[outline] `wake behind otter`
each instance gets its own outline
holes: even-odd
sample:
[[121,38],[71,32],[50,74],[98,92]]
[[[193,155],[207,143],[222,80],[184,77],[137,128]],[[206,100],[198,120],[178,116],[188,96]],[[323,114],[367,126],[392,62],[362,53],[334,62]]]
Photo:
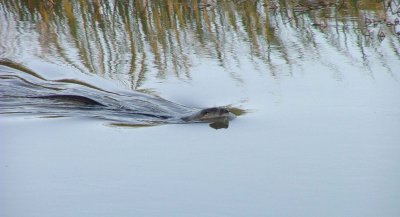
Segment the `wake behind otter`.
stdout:
[[0,83],[0,114],[27,114],[58,117],[88,117],[109,120],[122,125],[130,124],[135,125],[148,125],[177,123],[198,122],[211,122],[198,118],[193,118],[189,119],[183,117],[198,117],[192,115],[201,112],[200,109],[184,106],[161,98],[146,94],[130,91],[124,91],[118,92],[106,90],[81,81],[70,79],[50,80],[39,74],[16,64],[4,64],[4,62],[0,62]]

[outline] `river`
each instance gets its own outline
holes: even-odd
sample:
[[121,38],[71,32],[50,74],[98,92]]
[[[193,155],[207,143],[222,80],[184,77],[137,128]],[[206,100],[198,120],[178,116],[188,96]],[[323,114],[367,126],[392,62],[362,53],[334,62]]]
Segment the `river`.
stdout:
[[[62,116],[31,113],[20,114],[17,109],[0,110],[0,217],[86,216],[205,216],[316,216],[389,217],[400,216],[400,109],[400,3],[396,1],[320,1],[306,0],[182,1],[170,0],[140,1],[72,0],[17,1],[0,0],[0,61],[14,63],[18,69],[28,69],[47,81],[64,81],[63,85],[51,82],[52,87],[75,87],[83,84],[113,93],[123,93],[163,100],[189,108],[227,107],[241,112],[226,128],[213,129],[206,123],[140,125],[136,124],[116,124],[103,118],[76,114]],[[8,87],[5,79],[0,79],[2,91]],[[2,73],[12,70],[3,64],[0,68]]]

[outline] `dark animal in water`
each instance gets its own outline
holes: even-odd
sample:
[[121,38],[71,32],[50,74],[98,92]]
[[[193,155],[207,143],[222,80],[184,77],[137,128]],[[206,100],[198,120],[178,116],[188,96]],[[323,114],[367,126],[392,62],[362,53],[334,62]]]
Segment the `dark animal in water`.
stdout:
[[[207,108],[193,114],[180,117],[180,119],[186,122],[209,122],[211,123],[221,121],[229,121],[237,117],[227,109],[220,107],[213,107],[211,108]],[[76,104],[79,104],[96,107],[95,106],[105,107],[107,106],[99,102],[88,97],[76,95],[67,95],[59,94],[57,95],[49,95],[29,97],[27,98],[34,98],[54,100],[64,102],[62,103],[68,102]],[[155,115],[143,113],[135,113],[138,114],[148,116],[155,117]],[[157,115],[156,117],[167,119],[167,116],[163,116]]]
[[228,110],[228,109],[220,107],[215,107],[211,108],[207,108],[195,113],[195,114],[183,117],[182,116],[182,120],[190,122],[213,122],[221,120],[231,120],[235,118],[235,115]]
[[102,89],[78,80],[69,79],[51,80],[44,79],[44,76],[18,65],[0,61],[0,114],[34,114],[47,115],[57,117],[92,117],[104,119],[119,123],[125,126],[133,125],[147,125],[187,123],[208,122],[212,128],[226,128],[228,124],[235,116],[227,108],[217,107],[202,109],[198,109],[185,106],[157,97],[146,94],[130,91],[114,92]]

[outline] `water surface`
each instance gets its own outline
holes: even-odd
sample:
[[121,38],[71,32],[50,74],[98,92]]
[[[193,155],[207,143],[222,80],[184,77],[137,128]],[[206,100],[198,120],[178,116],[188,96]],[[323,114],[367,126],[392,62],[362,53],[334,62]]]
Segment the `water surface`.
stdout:
[[213,130],[206,124],[165,125],[150,127],[111,126],[109,121],[78,116],[65,118],[45,118],[39,115],[0,115],[0,216],[377,216],[399,216],[400,128],[400,46],[399,3],[395,1],[132,1],[44,1],[0,1],[0,59],[13,61],[39,74],[47,80],[77,81],[116,93],[121,92],[162,98],[188,108],[203,108],[217,106],[231,106],[248,111],[231,122],[228,129]]

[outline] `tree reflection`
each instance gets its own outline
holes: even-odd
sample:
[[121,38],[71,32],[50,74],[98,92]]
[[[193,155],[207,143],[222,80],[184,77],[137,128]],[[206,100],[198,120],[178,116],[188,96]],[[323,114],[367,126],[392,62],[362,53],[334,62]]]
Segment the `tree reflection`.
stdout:
[[[156,76],[161,79],[171,74],[183,79],[190,79],[190,69],[201,58],[208,57],[216,60],[226,69],[237,67],[244,63],[243,56],[248,57],[255,67],[260,64],[266,67],[271,75],[277,77],[281,74],[280,65],[285,64],[290,68],[300,60],[308,57],[303,54],[311,51],[317,60],[319,56],[320,38],[324,38],[327,45],[356,62],[364,61],[368,68],[366,49],[378,50],[380,41],[387,40],[395,54],[399,57],[400,7],[396,1],[386,1],[278,0],[239,0],[233,1],[211,0],[192,0],[180,1],[174,0],[136,1],[76,0],[72,1],[62,0],[22,0],[16,1],[0,0],[0,58],[18,59],[28,51],[42,60],[71,65],[85,73],[96,73],[103,76],[112,77],[118,74],[126,75],[133,89],[139,88],[146,79],[150,71],[156,70]],[[360,54],[354,54],[348,49],[349,43],[357,44]]]

